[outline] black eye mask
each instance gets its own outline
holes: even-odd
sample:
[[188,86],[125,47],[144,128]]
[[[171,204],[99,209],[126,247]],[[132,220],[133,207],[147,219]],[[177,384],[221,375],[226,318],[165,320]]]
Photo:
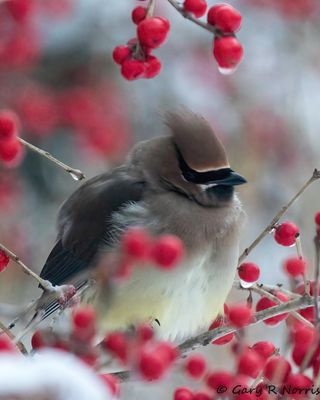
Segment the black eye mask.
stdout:
[[243,177],[236,173],[230,168],[223,168],[218,170],[214,170],[205,172],[199,172],[194,170],[188,166],[177,147],[176,146],[176,150],[179,163],[179,166],[183,176],[186,180],[195,184],[210,184],[215,183],[217,184],[231,186],[243,184],[247,182]]

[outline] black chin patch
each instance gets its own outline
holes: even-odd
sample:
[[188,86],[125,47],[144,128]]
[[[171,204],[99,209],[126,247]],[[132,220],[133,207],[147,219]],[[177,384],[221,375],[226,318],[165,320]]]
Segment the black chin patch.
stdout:
[[179,165],[181,171],[183,176],[186,180],[195,184],[207,184],[211,182],[220,181],[229,177],[232,171],[230,168],[223,168],[218,170],[214,170],[205,172],[199,172],[190,168],[182,156],[178,148],[176,147],[177,154]]

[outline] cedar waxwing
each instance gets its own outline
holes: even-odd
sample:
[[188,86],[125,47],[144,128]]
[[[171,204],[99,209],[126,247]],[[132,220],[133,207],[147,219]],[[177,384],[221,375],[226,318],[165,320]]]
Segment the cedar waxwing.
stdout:
[[[121,236],[129,227],[138,226],[146,228],[153,236],[170,233],[179,237],[185,246],[185,257],[171,272],[164,272],[153,267],[136,268],[130,278],[114,290],[111,297],[98,290],[91,300],[96,308],[103,329],[125,329],[140,322],[155,320],[159,322],[157,332],[160,337],[173,340],[193,335],[201,329],[207,329],[212,321],[223,309],[223,305],[232,286],[237,266],[240,232],[244,213],[233,187],[247,181],[231,169],[223,146],[205,119],[188,111],[178,113],[168,113],[165,118],[172,135],[155,138],[136,144],[123,165],[89,180],[71,195],[61,208],[58,218],[58,236],[56,244],[50,254],[40,275],[55,285],[70,283],[80,288],[90,277],[92,272],[103,256],[116,248]],[[56,309],[52,304],[46,309],[46,316]],[[107,297],[109,304],[103,304]]]

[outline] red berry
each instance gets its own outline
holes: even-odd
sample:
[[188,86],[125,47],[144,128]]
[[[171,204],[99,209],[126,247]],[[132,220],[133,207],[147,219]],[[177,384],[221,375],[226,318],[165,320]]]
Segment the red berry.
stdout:
[[0,272],[4,271],[8,265],[10,260],[6,253],[2,250],[0,250]]
[[246,349],[240,356],[238,360],[238,372],[242,374],[246,375],[252,378],[256,378],[261,371],[264,365],[264,360],[260,355],[259,353],[252,349]]
[[239,30],[241,26],[242,20],[241,14],[235,8],[230,5],[226,4],[219,4],[221,5],[216,5],[211,8],[208,13],[207,19],[209,24],[215,25],[218,29],[225,33],[230,33],[235,32]]
[[252,347],[252,349],[256,351],[262,358],[267,359],[272,355],[273,355],[276,349],[274,344],[272,342],[264,341],[258,341],[260,342],[256,342]]
[[305,273],[306,264],[305,260],[297,257],[291,257],[286,260],[285,261],[283,266],[285,271],[288,275],[292,277],[296,277],[300,275],[304,275]]
[[178,388],[175,390],[173,399],[176,400],[194,400],[194,396],[192,392],[189,388],[183,387],[179,388]]
[[229,6],[231,5],[224,3],[220,3],[222,4],[217,4],[213,6],[208,10],[207,19],[208,23],[212,25],[215,25],[215,20],[217,11],[224,7]]
[[23,149],[21,143],[15,138],[1,142],[0,143],[0,160],[1,160],[7,163],[16,162],[20,161],[21,158],[23,153]]
[[292,337],[295,344],[296,345],[309,345],[309,346],[315,341],[316,337],[316,332],[315,328],[303,325],[297,329],[293,332]]
[[[259,301],[257,302],[256,306],[256,310],[257,312],[273,307],[277,305],[277,303],[265,297],[261,297]],[[271,317],[263,321],[266,325],[275,325],[281,321],[287,318],[288,314],[289,313],[284,313],[273,317]],[[287,296],[280,292],[277,292],[273,294],[282,302],[286,302],[289,300]]]
[[7,335],[2,333],[1,335],[0,333],[0,353],[3,352],[9,352],[13,353],[17,352],[17,350],[15,346],[8,336]]
[[168,361],[166,356],[160,351],[148,351],[143,349],[140,355],[140,358],[138,363],[138,367],[141,374],[146,380],[157,380],[161,378],[164,374],[168,366]]
[[122,64],[121,69],[121,73],[124,78],[130,81],[138,79],[143,77],[144,76],[145,68],[144,64],[142,61],[133,59],[126,59]]
[[0,110],[0,141],[5,140],[13,139],[18,133],[19,120],[18,117],[13,111],[9,110]]
[[212,400],[212,396],[211,396],[207,393],[202,391],[200,392],[196,392],[193,397],[193,400]]
[[124,45],[121,45],[114,48],[112,56],[113,56],[113,59],[117,64],[122,65],[126,59],[127,60],[130,57],[132,52],[130,48],[128,46]]
[[218,371],[210,373],[209,373],[206,379],[206,385],[212,389],[216,390],[221,386],[228,388],[232,385],[233,381],[233,375],[228,371]]
[[236,67],[241,61],[243,57],[243,50],[242,46],[238,40],[234,37],[228,36],[230,37],[219,37],[214,40],[213,53],[216,60],[218,64],[221,68],[230,69]]
[[120,393],[120,383],[116,377],[110,374],[100,374],[98,375],[101,379],[106,385],[110,391],[112,395],[113,396],[118,397]]
[[284,358],[281,356],[274,356],[269,360],[265,366],[264,371],[264,376],[271,382],[275,384],[281,384],[287,380],[289,375],[291,371],[291,367],[289,362]]
[[137,30],[137,35],[139,40],[142,45],[151,48],[156,48],[162,45],[165,41],[168,35],[170,27],[169,21],[163,18],[157,17],[152,17],[146,19],[139,23]]
[[145,323],[140,325],[137,327],[137,336],[141,341],[145,342],[150,340],[153,338],[154,334],[153,328],[149,324]]
[[134,8],[131,15],[133,23],[138,25],[138,24],[146,18],[147,11],[146,8],[145,8],[141,6],[138,6]]
[[229,315],[229,319],[231,323],[232,324],[237,327],[243,327],[247,325],[251,322],[253,314],[252,311],[247,305],[243,304],[238,304],[240,305],[235,305],[231,307],[230,306]]
[[249,262],[245,262],[247,263],[242,263],[238,268],[238,273],[240,278],[244,281],[249,283],[254,282],[258,280],[260,275],[260,269],[256,264]]
[[157,240],[152,249],[151,254],[151,258],[154,263],[160,268],[166,270],[171,269],[176,266],[177,263],[182,259],[184,251],[183,244],[181,240],[177,237],[173,235],[163,235]]
[[18,22],[24,22],[29,16],[33,10],[34,2],[34,0],[11,0],[7,2],[5,2],[5,4],[8,10],[14,19]]
[[178,350],[172,343],[163,341],[157,343],[154,349],[154,351],[161,355],[168,365],[175,361],[177,359],[178,355]]
[[33,349],[36,350],[40,349],[44,347],[45,347],[45,342],[43,338],[42,334],[40,331],[36,331],[33,335],[31,339],[31,344]]
[[274,237],[277,243],[278,243],[283,246],[291,246],[295,244],[296,237],[299,235],[299,228],[293,223],[289,221],[286,221],[277,226],[274,233]]
[[183,6],[184,6],[184,10],[193,14],[194,14],[195,17],[198,18],[202,17],[205,13],[207,8],[207,4],[205,0],[185,0]]
[[313,384],[312,380],[308,377],[300,373],[296,373],[298,374],[290,374],[285,384],[286,387],[290,387],[295,389],[294,393],[294,399],[305,399],[309,398],[308,394],[307,394],[306,390],[309,389],[313,388]]
[[149,55],[151,56],[148,56],[144,64],[145,66],[145,72],[144,77],[148,79],[153,78],[159,74],[161,70],[162,65],[158,58],[155,57],[155,56]]
[[150,253],[151,240],[149,235],[146,231],[141,228],[131,228],[122,236],[121,243],[123,249],[126,254],[131,257],[137,260],[143,260],[147,259]]
[[96,332],[96,314],[93,308],[89,306],[83,306],[74,310],[72,315],[73,331],[74,335],[79,339],[84,341],[92,339]]
[[219,338],[212,341],[211,343],[215,345],[224,345],[230,342],[231,342],[234,337],[234,333],[229,333]]
[[191,377],[197,379],[201,377],[204,373],[206,368],[206,362],[204,358],[200,355],[191,355],[187,360],[185,366],[186,371],[190,376]]
[[315,222],[319,227],[320,225],[320,212],[317,212],[315,215]]
[[128,353],[128,342],[126,336],[121,332],[113,332],[108,335],[104,339],[102,344],[104,348],[114,355],[118,357],[121,361],[125,363],[127,361]]

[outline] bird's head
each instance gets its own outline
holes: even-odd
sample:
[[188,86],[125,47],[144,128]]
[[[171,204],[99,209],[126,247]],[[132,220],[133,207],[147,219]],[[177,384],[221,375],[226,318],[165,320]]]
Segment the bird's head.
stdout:
[[246,183],[245,179],[230,168],[225,149],[207,121],[202,117],[189,111],[177,113],[170,112],[166,114],[166,123],[170,130],[170,136],[156,138],[139,144],[134,151],[132,160],[140,165],[144,172],[147,182],[153,183],[155,188],[160,186],[165,189],[175,191],[204,206],[224,206],[233,199],[234,186]]

